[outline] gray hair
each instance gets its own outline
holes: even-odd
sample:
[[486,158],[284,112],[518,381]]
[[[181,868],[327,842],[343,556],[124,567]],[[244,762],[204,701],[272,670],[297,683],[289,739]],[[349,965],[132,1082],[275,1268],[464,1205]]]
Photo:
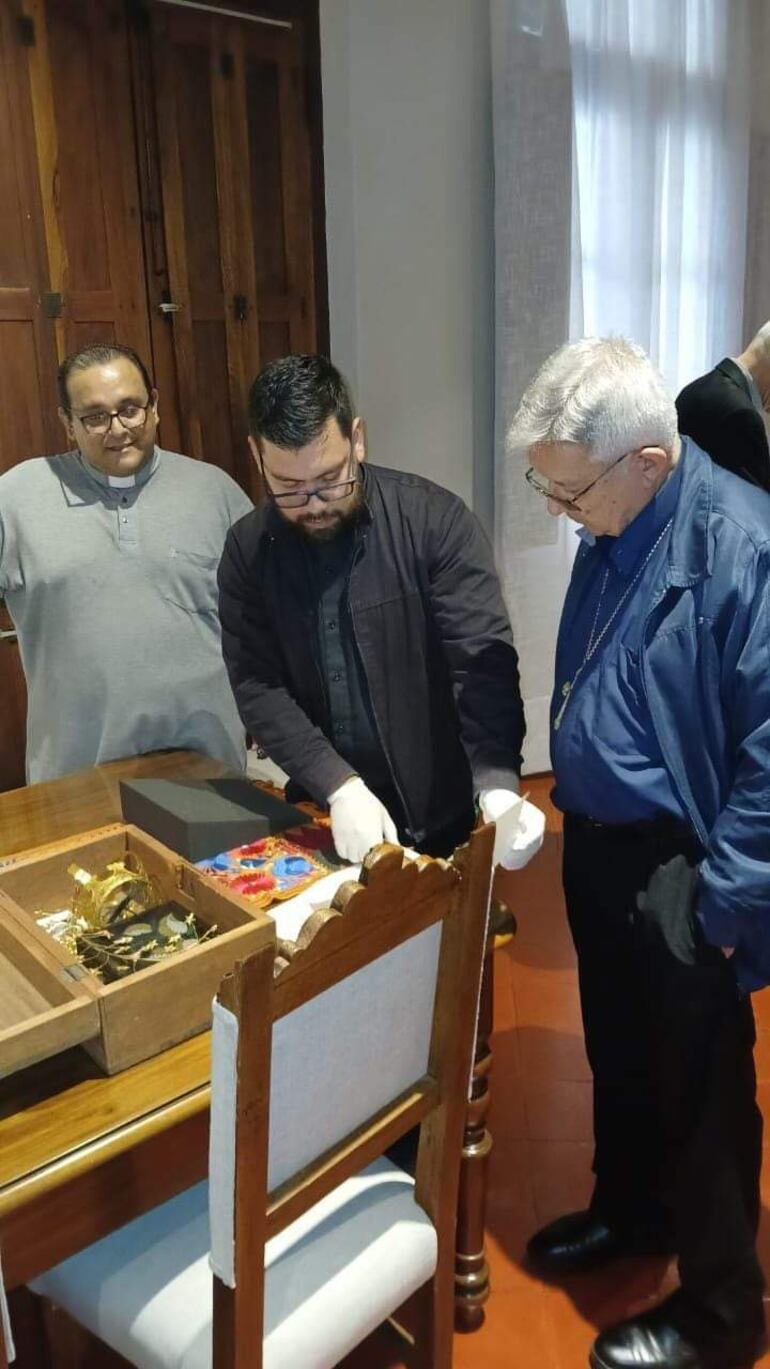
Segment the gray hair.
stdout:
[[587,338],[563,345],[547,359],[527,388],[508,432],[506,444],[509,455],[519,455],[542,443],[576,443],[587,448],[593,461],[609,462],[642,446],[658,446],[669,452],[674,450],[677,431],[677,410],[660,373],[640,346],[623,337]]

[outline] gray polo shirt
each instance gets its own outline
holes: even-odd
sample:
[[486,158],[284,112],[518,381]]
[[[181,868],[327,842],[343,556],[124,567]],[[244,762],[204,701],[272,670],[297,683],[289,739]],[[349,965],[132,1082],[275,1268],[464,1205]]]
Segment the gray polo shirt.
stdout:
[[193,748],[242,769],[245,763],[245,740],[221,656],[216,573],[228,527],[253,507],[232,478],[216,467],[158,448],[133,481],[114,482],[88,464],[79,452],[24,461],[0,477],[0,590],[16,627],[28,687],[27,774],[31,782],[49,779],[112,759],[167,748]]

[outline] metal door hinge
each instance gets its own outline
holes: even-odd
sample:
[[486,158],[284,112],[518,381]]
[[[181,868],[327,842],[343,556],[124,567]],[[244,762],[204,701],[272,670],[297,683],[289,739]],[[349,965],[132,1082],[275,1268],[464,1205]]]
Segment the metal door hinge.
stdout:
[[36,43],[36,33],[34,20],[30,15],[22,14],[17,17],[17,30],[20,43],[24,46],[29,47],[34,47]]
[[236,320],[241,321],[245,321],[248,313],[248,301],[246,296],[242,294],[235,294],[233,297],[233,309]]
[[220,54],[220,68],[222,76],[228,79],[234,78],[235,70],[235,63],[233,54],[225,51]]
[[63,307],[63,299],[61,293],[57,292],[45,292],[42,296],[42,306],[44,317],[51,319],[56,319],[62,317]]

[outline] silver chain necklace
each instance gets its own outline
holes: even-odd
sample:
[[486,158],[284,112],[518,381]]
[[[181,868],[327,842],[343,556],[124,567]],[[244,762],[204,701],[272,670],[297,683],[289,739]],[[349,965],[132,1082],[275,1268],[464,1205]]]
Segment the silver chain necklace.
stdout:
[[673,518],[667,521],[644,560],[636,572],[598,635],[596,633],[601,608],[609,578],[609,566],[605,567],[600,593],[588,642],[583,659],[571,679],[562,685],[562,702],[554,719],[553,727],[555,731],[559,730],[565,711],[578,681],[647,567],[658,547],[671,526]]

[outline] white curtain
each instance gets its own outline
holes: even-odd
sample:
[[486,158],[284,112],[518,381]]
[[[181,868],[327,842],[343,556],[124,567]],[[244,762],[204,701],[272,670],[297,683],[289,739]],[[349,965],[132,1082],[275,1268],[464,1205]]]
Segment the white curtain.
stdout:
[[551,520],[541,500],[524,486],[523,471],[505,457],[504,436],[525,385],[546,355],[569,337],[620,332],[639,341],[660,365],[673,390],[742,346],[749,153],[751,70],[750,0],[491,0],[496,198],[496,550],[521,658],[529,731],[524,768],[548,769],[548,714],[556,627],[575,549],[574,531],[565,519]]

